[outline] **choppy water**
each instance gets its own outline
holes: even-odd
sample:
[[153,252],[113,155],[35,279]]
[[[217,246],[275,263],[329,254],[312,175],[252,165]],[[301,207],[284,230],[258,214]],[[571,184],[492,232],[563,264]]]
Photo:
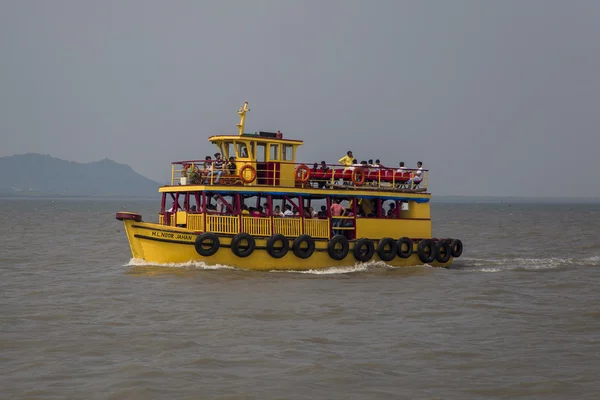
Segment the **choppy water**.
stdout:
[[433,203],[434,235],[460,237],[466,245],[463,257],[449,270],[426,267],[394,269],[381,265],[354,266],[311,273],[276,272],[268,273],[206,268],[201,263],[163,269],[132,264],[122,225],[114,219],[114,212],[123,209],[141,211],[147,220],[154,220],[158,202],[101,200],[0,200],[0,311],[0,398],[149,399],[266,399],[277,398],[304,399],[447,399],[492,398],[596,399],[600,397],[600,204],[469,203]]

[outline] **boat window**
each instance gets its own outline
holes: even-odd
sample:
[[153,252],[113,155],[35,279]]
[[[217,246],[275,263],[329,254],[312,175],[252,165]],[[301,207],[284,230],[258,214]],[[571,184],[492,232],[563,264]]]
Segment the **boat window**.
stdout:
[[267,148],[266,144],[262,143],[258,143],[256,147],[256,161],[259,162],[265,162],[266,160],[266,156]]
[[237,152],[236,157],[239,158],[249,158],[248,149],[247,144],[244,142],[236,142],[236,150]]
[[228,158],[233,155],[233,142],[224,142],[222,145],[222,151],[223,158],[229,159]]
[[277,144],[271,144],[270,147],[270,160],[274,161],[279,160],[279,145]]
[[291,145],[285,145],[285,143],[282,147],[283,156],[283,160],[288,161],[293,161],[293,146]]
[[255,142],[250,142],[250,150],[249,157],[252,159],[256,158],[255,157]]

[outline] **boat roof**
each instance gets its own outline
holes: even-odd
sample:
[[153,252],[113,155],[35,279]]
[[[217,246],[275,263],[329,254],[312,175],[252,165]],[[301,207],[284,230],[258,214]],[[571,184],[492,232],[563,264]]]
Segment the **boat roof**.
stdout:
[[260,135],[263,132],[257,132],[255,133],[245,133],[241,135],[214,135],[209,137],[208,139],[210,142],[221,141],[241,141],[250,140],[263,142],[270,143],[278,143],[298,145],[303,145],[303,140],[298,140],[268,137]]
[[257,186],[239,186],[217,187],[210,185],[167,185],[159,188],[159,193],[196,192],[200,192],[205,191],[213,193],[232,194],[236,193],[249,195],[266,194],[278,196],[301,196],[310,197],[315,199],[329,197],[343,197],[380,198],[402,200],[428,201],[431,197],[430,193],[421,193],[398,191],[388,191],[361,189],[351,190],[327,190],[315,188],[298,188],[294,189],[281,187]]

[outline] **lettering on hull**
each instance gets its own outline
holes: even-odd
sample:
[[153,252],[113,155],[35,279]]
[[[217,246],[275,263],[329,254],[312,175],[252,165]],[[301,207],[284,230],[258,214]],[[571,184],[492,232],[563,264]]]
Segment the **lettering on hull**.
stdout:
[[151,234],[152,237],[168,239],[179,240],[188,241],[192,241],[192,235],[180,234],[175,233],[163,232],[152,231]]

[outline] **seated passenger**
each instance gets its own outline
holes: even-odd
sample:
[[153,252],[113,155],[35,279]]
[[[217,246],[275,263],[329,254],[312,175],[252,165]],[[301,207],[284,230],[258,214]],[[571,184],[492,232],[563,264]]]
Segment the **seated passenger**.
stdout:
[[398,172],[402,173],[407,172],[407,169],[403,166],[405,165],[404,162],[401,161],[399,164],[399,168],[395,171]]
[[273,216],[276,217],[284,217],[284,214],[281,212],[280,207],[278,204],[274,209],[273,212]]
[[286,205],[285,206],[285,210],[283,214],[284,217],[293,217],[294,215],[294,213],[292,211],[292,206],[288,204]]
[[241,207],[241,214],[244,215],[249,215],[250,213],[248,206],[245,204],[244,203]]
[[389,207],[389,209],[387,213],[387,217],[394,218],[396,218],[397,214],[397,211],[395,207],[395,203],[391,203]]
[[226,169],[230,175],[235,175],[236,173],[237,167],[235,161],[235,157],[230,155],[228,163],[226,165]]
[[417,186],[422,182],[423,176],[423,172],[422,163],[420,160],[417,164],[417,169],[413,174],[413,178],[409,179],[407,183],[410,187]]

